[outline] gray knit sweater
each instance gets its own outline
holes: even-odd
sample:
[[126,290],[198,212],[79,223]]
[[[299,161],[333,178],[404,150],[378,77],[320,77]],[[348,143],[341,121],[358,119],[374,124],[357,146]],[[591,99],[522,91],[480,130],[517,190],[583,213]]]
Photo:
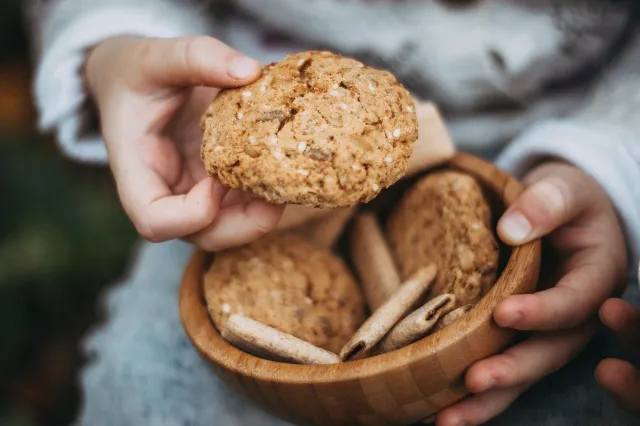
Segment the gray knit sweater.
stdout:
[[[520,177],[543,157],[554,156],[572,162],[596,179],[612,199],[625,229],[633,266],[640,252],[640,34],[626,2],[602,0],[493,0],[471,1],[437,0],[250,0],[221,1],[141,0],[31,0],[28,13],[37,65],[34,91],[42,130],[54,131],[64,153],[80,161],[102,163],[109,161],[98,129],[88,126],[85,91],[79,74],[86,49],[110,36],[128,33],[159,38],[208,33],[265,62],[281,59],[284,54],[306,48],[328,48],[389,69],[403,81],[416,97],[433,99],[444,110],[449,129],[458,148],[497,158],[498,165]],[[142,254],[135,258],[131,273],[108,298],[109,321],[91,335],[85,347],[96,357],[83,376],[85,403],[80,423],[88,425],[263,425],[279,423],[245,405],[224,389],[193,351],[179,324],[176,301],[179,274],[191,249],[183,243],[171,242],[158,245],[142,244]],[[594,389],[591,364],[547,392],[552,397],[527,399],[529,405],[508,412],[503,419],[517,419],[518,424],[567,424],[576,415],[576,424],[633,424]],[[566,398],[570,407],[558,407],[557,399]],[[586,401],[592,397],[598,409]]]

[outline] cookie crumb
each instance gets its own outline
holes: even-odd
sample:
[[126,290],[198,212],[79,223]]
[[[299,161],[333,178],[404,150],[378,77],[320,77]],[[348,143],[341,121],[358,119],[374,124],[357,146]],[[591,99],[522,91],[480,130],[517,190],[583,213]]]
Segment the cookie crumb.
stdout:
[[297,150],[302,153],[303,152],[304,152],[307,146],[308,145],[304,142],[300,142],[297,147]]
[[390,156],[386,156],[384,160],[387,163],[391,163],[392,161],[392,157]]
[[223,303],[225,304],[222,304],[221,308],[224,313],[230,313],[231,311],[231,306],[227,303]]
[[250,91],[244,91],[242,95],[244,95],[242,96],[248,98],[252,96],[252,92]]
[[394,138],[398,138],[401,134],[401,130],[399,129],[395,129],[393,132],[393,136]]
[[373,183],[372,188],[374,191],[378,191],[379,190],[379,186],[378,184],[374,184]]
[[244,116],[244,114],[241,110],[239,113],[238,111],[237,117],[238,119],[242,119]]

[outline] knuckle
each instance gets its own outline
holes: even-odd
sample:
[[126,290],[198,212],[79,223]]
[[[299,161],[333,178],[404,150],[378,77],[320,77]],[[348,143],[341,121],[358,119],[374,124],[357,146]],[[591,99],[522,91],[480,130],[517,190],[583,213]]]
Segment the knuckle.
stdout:
[[184,71],[187,75],[191,75],[194,70],[194,62],[197,57],[198,47],[200,43],[199,40],[199,36],[195,37],[187,38],[184,43],[183,51],[182,55],[183,55],[182,59]]
[[562,216],[569,212],[571,196],[566,184],[560,180],[556,179],[544,179],[533,185],[530,190],[530,195],[539,208],[545,213],[550,216]]
[[183,50],[187,65],[194,65],[203,54],[210,54],[213,46],[215,48],[215,40],[206,36],[192,36],[184,39],[184,45]]
[[516,356],[511,353],[507,352],[496,358],[494,367],[495,373],[494,377],[497,379],[498,383],[504,386],[510,386],[521,383],[523,379]]
[[263,236],[269,233],[276,228],[278,222],[277,218],[273,218],[269,217],[262,220],[257,220],[254,226],[256,232],[259,236]]

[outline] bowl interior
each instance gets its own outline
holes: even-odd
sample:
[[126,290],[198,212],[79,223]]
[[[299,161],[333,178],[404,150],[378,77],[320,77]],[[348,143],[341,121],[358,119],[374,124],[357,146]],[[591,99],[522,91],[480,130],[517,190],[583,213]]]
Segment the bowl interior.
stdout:
[[[434,363],[427,387],[448,386],[454,377],[459,377],[473,361],[492,355],[508,345],[514,336],[514,332],[500,329],[492,322],[492,309],[502,300],[512,294],[533,292],[537,280],[540,261],[540,240],[525,245],[511,249],[505,246],[501,247],[501,271],[493,287],[472,310],[459,320],[444,329],[401,349],[369,358],[332,365],[306,365],[286,364],[262,359],[246,353],[226,342],[218,332],[209,318],[202,292],[202,276],[208,257],[204,252],[195,253],[185,272],[180,295],[180,308],[185,329],[195,346],[212,364],[220,373],[235,380],[244,377],[273,384],[298,385],[338,383],[345,385],[390,374],[400,378],[409,371],[413,374],[423,370],[425,363]],[[490,164],[476,157],[459,154],[443,167],[461,170],[474,176],[483,186],[491,203],[495,221],[521,191],[521,186],[511,177]],[[398,190],[383,194],[369,208],[375,209],[383,221],[388,213],[388,206],[393,200],[388,197],[399,197],[414,179],[398,184]],[[443,361],[449,365],[442,367]]]

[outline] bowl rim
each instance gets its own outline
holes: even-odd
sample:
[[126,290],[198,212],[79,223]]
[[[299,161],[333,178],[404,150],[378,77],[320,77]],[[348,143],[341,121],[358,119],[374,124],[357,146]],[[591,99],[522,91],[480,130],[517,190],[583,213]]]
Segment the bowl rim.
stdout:
[[[240,350],[223,339],[211,321],[201,287],[201,273],[208,253],[198,249],[191,258],[185,270],[180,288],[179,305],[183,326],[189,338],[201,355],[222,369],[258,380],[280,383],[306,385],[313,383],[335,383],[366,379],[393,371],[398,371],[433,356],[449,347],[461,344],[466,337],[493,322],[492,313],[495,306],[507,296],[519,293],[517,275],[527,276],[533,272],[537,277],[540,259],[541,241],[538,239],[521,246],[513,247],[502,273],[490,290],[466,316],[466,322],[456,321],[452,325],[400,349],[363,359],[330,365],[304,365],[283,363],[260,358]],[[484,160],[469,154],[457,154],[444,165],[450,168],[462,170],[476,177],[484,187],[488,187],[501,197],[505,207],[511,205],[522,191],[522,186],[510,175]]]

